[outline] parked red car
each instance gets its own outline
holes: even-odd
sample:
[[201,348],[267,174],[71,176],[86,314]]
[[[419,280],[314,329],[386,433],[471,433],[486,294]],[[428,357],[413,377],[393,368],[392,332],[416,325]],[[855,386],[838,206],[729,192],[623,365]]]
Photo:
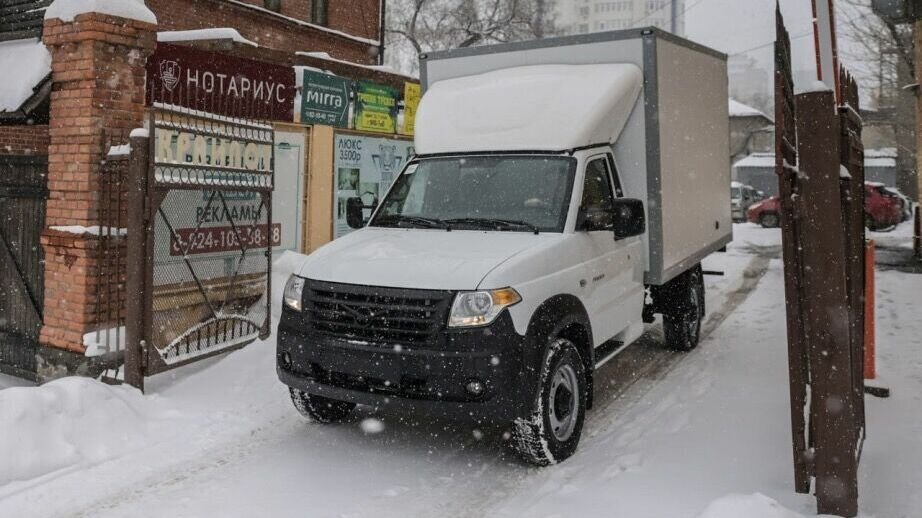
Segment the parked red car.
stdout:
[[[865,183],[865,219],[867,228],[871,230],[883,230],[894,226],[903,221],[903,214],[902,203],[898,194],[888,189],[883,184]],[[778,227],[780,223],[780,200],[778,196],[773,196],[750,207],[747,212],[747,220],[752,223],[756,223],[768,228]]]

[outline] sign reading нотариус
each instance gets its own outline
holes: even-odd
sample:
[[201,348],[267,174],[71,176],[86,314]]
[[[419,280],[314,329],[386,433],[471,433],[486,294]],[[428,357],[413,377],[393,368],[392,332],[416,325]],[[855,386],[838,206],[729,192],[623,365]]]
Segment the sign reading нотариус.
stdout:
[[284,121],[291,122],[294,116],[295,78],[294,68],[161,42],[152,56],[148,59],[147,73],[151,87],[147,89],[147,104],[160,103],[186,107],[226,116]]

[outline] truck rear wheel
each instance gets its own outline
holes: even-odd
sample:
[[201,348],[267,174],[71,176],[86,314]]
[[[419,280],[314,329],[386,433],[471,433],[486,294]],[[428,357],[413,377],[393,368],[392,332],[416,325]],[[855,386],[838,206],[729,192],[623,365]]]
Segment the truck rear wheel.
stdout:
[[675,297],[672,301],[672,307],[663,314],[663,327],[667,346],[673,349],[683,351],[689,351],[698,346],[705,308],[703,275],[700,264],[673,281],[677,284],[674,288]]
[[578,350],[571,341],[563,338],[552,340],[544,359],[536,408],[531,418],[516,420],[513,429],[513,445],[517,452],[526,462],[539,466],[547,466],[563,461],[575,452],[579,442],[585,417],[587,399],[585,370]]
[[339,401],[311,394],[293,388],[289,388],[291,399],[296,409],[305,417],[313,421],[325,424],[330,423],[339,422],[346,418],[356,406],[354,403]]

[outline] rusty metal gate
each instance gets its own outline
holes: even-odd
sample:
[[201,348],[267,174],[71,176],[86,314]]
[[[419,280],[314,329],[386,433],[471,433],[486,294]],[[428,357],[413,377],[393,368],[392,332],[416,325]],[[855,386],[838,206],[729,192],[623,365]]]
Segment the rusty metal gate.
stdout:
[[280,227],[272,224],[271,197],[274,181],[274,128],[253,120],[221,116],[171,105],[155,105],[149,120],[150,135],[132,137],[128,232],[129,238],[126,370],[125,381],[141,388],[145,377],[241,346],[270,334],[271,248],[280,242]]
[[35,371],[35,352],[43,319],[44,278],[43,253],[40,238],[45,222],[46,201],[48,196],[47,185],[47,156],[22,156],[0,155],[0,284],[3,295],[0,299],[0,369],[22,377],[33,378]]
[[839,70],[838,91],[816,91],[793,95],[790,40],[778,8],[775,54],[776,160],[782,216],[782,231],[787,319],[793,455],[796,492],[808,493],[813,485],[819,513],[853,517],[858,511],[857,471],[865,434],[863,363],[864,358],[865,292],[864,172],[857,84],[843,69]]

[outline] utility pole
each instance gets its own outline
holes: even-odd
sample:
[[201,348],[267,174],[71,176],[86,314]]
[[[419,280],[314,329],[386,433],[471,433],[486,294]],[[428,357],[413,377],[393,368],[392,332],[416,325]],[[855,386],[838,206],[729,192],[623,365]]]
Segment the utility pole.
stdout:
[[[918,85],[915,90],[916,94],[916,190],[916,202],[922,203],[922,97]],[[916,83],[922,82],[922,17],[912,23],[912,38],[915,55],[913,60],[916,70]],[[917,259],[922,259],[922,212],[917,204],[914,215],[915,219],[913,237],[913,248]]]
[[671,0],[671,33],[678,35],[678,0]]

